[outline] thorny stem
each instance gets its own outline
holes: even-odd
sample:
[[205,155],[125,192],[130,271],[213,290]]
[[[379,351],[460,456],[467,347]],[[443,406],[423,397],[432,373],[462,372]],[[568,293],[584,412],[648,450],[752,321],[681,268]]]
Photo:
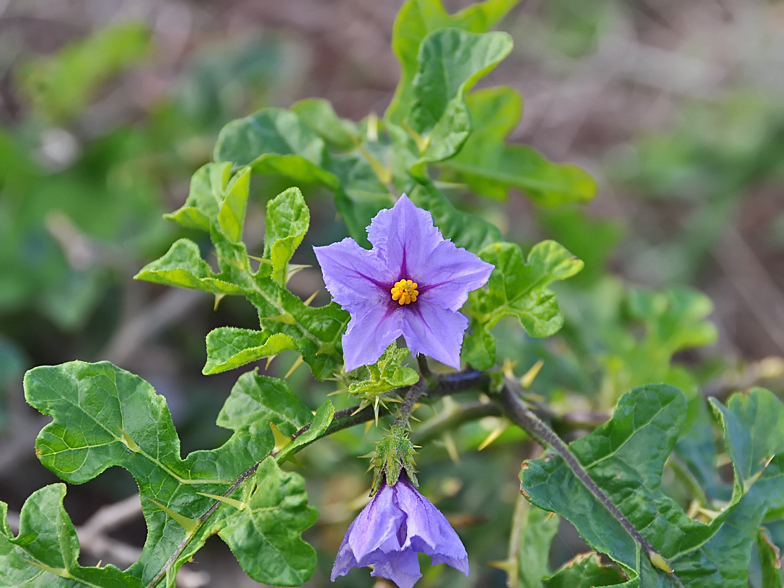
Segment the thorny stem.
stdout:
[[[554,450],[566,463],[570,469],[581,482],[624,528],[627,532],[640,546],[656,567],[663,569],[659,563],[666,564],[666,560],[661,555],[642,535],[593,480],[579,462],[563,440],[526,406],[514,390],[519,387],[519,382],[506,378],[501,391],[501,402],[509,418],[541,444]],[[673,571],[667,572],[672,579],[680,588],[684,586]]]
[[[532,411],[528,409],[519,397],[519,381],[506,379],[501,391],[500,403],[508,417],[542,445],[550,447],[564,459],[570,469],[586,487],[603,505],[641,547],[649,558],[658,560],[666,565],[666,561],[619,510],[590,477],[573,455],[564,441]],[[404,415],[406,425],[413,407],[424,391],[429,401],[468,390],[480,390],[488,393],[490,378],[488,373],[472,370],[445,375],[432,375],[426,365],[424,370],[420,362],[420,371],[423,377],[411,387],[390,391],[387,396],[406,394],[400,414],[395,423]],[[330,425],[323,434],[311,442],[352,426],[375,419],[374,409],[369,406],[361,410],[357,405],[336,412]],[[146,588],[153,588],[171,568],[198,531],[198,528],[187,535]],[[223,496],[228,497],[256,472],[263,460],[276,455],[277,451],[273,450],[237,478]],[[455,421],[455,425],[480,415],[497,412],[470,404],[473,413]],[[217,509],[222,502],[216,501],[198,518],[199,528]],[[309,430],[310,425],[306,425],[292,435],[293,440]],[[673,571],[670,576],[679,588],[684,586]],[[383,406],[379,411],[380,416],[389,413]],[[295,453],[306,447],[308,443],[296,447]],[[428,379],[434,387],[428,388]]]
[[[473,370],[465,372],[459,372],[451,374],[435,376],[436,387],[428,393],[428,397],[432,399],[472,389],[487,381],[486,374]],[[374,419],[375,415],[373,408],[369,406],[359,411],[359,404],[336,412],[332,422],[325,432],[318,439],[328,436],[336,432]],[[215,501],[197,520],[199,524],[195,530],[187,534],[160,570],[146,587],[153,588],[173,566],[178,558],[193,538],[200,527],[217,509],[221,505],[221,501]],[[261,460],[249,468],[238,477],[222,496],[228,497],[256,472],[261,463],[267,458],[276,456],[277,452],[273,449]],[[387,395],[400,395],[404,393],[409,394],[411,389],[418,386],[426,380],[422,379],[408,389],[404,388],[391,391]],[[292,435],[292,440],[302,435],[310,428],[309,424],[301,428]],[[379,416],[389,413],[385,407],[380,407]],[[296,453],[311,443],[299,445],[294,451]],[[424,384],[417,395],[417,399],[424,389]],[[410,405],[413,409],[414,401]]]

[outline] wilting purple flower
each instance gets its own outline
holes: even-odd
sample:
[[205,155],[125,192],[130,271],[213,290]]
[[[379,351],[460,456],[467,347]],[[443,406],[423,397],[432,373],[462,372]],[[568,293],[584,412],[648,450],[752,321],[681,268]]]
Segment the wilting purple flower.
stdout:
[[431,556],[433,565],[445,563],[468,575],[469,569],[466,551],[459,538],[441,512],[414,488],[406,476],[402,475],[394,487],[384,483],[379,491],[351,524],[347,531],[336,558],[331,577],[333,582],[338,576],[346,575],[352,567],[374,566],[371,575],[387,578],[393,581],[401,588],[411,588],[421,576],[417,553],[424,553]]
[[469,322],[459,311],[467,299],[469,293],[487,282],[494,267],[444,238],[434,224],[430,213],[415,206],[404,193],[393,208],[380,211],[373,219],[367,230],[373,249],[367,251],[350,238],[328,246],[314,248],[328,289],[335,301],[350,313],[351,317],[343,342],[346,370],[375,363],[389,345],[402,335],[412,354],[423,353],[459,370],[462,339]]

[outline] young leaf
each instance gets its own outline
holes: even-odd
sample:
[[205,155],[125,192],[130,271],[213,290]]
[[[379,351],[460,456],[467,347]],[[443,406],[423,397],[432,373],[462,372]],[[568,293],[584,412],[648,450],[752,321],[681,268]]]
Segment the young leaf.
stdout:
[[484,76],[512,51],[512,39],[506,33],[470,33],[453,27],[432,32],[424,39],[419,49],[417,74],[414,79],[413,96],[415,100],[408,120],[410,127],[420,135],[427,137],[429,144],[421,159],[432,162],[447,159],[458,152],[472,130],[471,118],[464,96],[480,77]]
[[572,202],[582,203],[593,199],[598,189],[595,180],[586,172],[577,166],[551,163],[529,146],[505,144],[505,138],[518,124],[522,114],[522,102],[518,93],[510,87],[500,87],[480,90],[471,94],[466,98],[473,122],[473,133],[468,138],[459,153],[444,164],[447,169],[458,172],[471,189],[480,194],[499,200],[505,200],[510,188],[516,188],[524,192],[535,203],[546,206],[558,206]]
[[[664,385],[649,385],[634,390],[621,398],[612,420],[587,436],[572,443],[570,448],[592,478],[652,545],[662,554],[684,586],[691,588],[738,588],[747,587],[750,549],[766,512],[784,507],[784,486],[781,482],[784,460],[778,456],[769,461],[769,457],[784,450],[784,406],[769,392],[757,389],[747,395],[735,394],[726,407],[712,399],[714,409],[722,424],[738,482],[732,500],[708,526],[688,518],[677,503],[660,490],[663,464],[674,447],[686,418],[686,401],[680,390]],[[528,498],[538,506],[556,512],[570,520],[591,547],[618,562],[630,579],[628,586],[676,586],[671,577],[653,567],[646,557],[640,557],[639,547],[607,511],[574,477],[561,458],[546,454],[545,458],[527,462],[521,472],[522,488]]]
[[173,213],[165,214],[164,218],[174,221],[184,227],[210,232],[212,224],[217,220],[223,198],[223,194],[230,181],[232,164],[228,163],[209,163],[198,169],[191,178],[189,194],[184,205]]
[[296,344],[290,336],[282,333],[274,334],[264,331],[256,331],[231,327],[219,327],[208,334],[206,339],[207,355],[207,361],[202,371],[203,375],[211,375],[223,372],[268,357],[276,355],[282,351],[297,349]]
[[307,497],[302,476],[281,471],[274,458],[266,458],[259,467],[251,484],[246,485],[243,500],[247,508],[236,510],[223,520],[219,534],[231,549],[245,572],[256,581],[277,586],[300,586],[308,580],[315,569],[316,551],[299,537],[302,532],[315,523],[317,516],[316,510],[307,504]]
[[[216,450],[192,452],[185,460],[181,459],[179,441],[163,397],[157,395],[147,382],[106,362],[95,364],[73,362],[59,366],[35,368],[25,375],[25,394],[29,404],[55,419],[41,431],[36,441],[36,451],[42,463],[68,483],[80,483],[90,480],[111,466],[122,466],[133,475],[139,487],[148,534],[141,558],[127,572],[147,585],[163,567],[174,550],[184,541],[188,544],[173,568],[174,572],[214,533],[220,531],[226,504],[204,526],[198,519],[214,502],[203,494],[222,495],[237,477],[270,453],[274,445],[270,421],[288,436],[311,421],[310,414],[284,382],[250,372],[240,378],[218,419],[218,424],[235,430],[230,440]],[[190,522],[192,529],[188,531],[169,514],[167,510]],[[312,427],[323,431],[323,418]]]
[[144,584],[139,578],[121,571],[112,565],[101,567],[83,567],[78,564],[79,543],[75,529],[63,506],[63,499],[66,493],[65,484],[52,484],[34,492],[25,502],[21,510],[19,533],[15,538],[7,523],[7,505],[0,501],[0,586],[37,586],[51,588],[67,588],[78,584],[106,588],[143,588]]
[[393,343],[385,351],[376,364],[361,367],[349,373],[348,378],[353,381],[349,384],[348,392],[364,398],[373,398],[390,390],[412,385],[418,381],[419,377],[417,371],[401,364],[411,354],[407,348],[399,348]]
[[555,241],[544,241],[533,247],[526,263],[519,245],[509,243],[495,243],[483,249],[478,255],[485,261],[496,266],[488,282],[488,289],[479,289],[469,295],[471,323],[463,358],[477,369],[487,369],[495,363],[495,343],[488,331],[504,316],[516,316],[529,334],[534,337],[544,337],[552,335],[560,329],[563,323],[563,318],[554,293],[547,288],[552,282],[569,278],[582,269],[583,263]]
[[272,279],[285,287],[287,279],[288,263],[307,232],[310,221],[309,210],[299,189],[291,187],[267,203],[266,230],[265,238],[264,257],[272,262]]
[[393,29],[392,48],[401,66],[401,78],[396,89],[395,95],[384,117],[398,123],[406,117],[414,101],[413,90],[413,81],[418,69],[418,54],[421,43],[428,34],[434,31],[449,27],[456,28],[475,33],[483,33],[489,31],[520,0],[490,0],[470,6],[453,15],[449,15],[444,8],[441,0],[407,0],[397,15]]
[[171,286],[190,288],[216,294],[233,295],[242,294],[243,290],[240,286],[220,279],[202,258],[198,246],[193,242],[187,239],[178,239],[163,257],[145,266],[134,278]]
[[[164,257],[145,266],[135,278],[163,284],[192,288],[216,294],[243,295],[257,308],[262,328],[258,334],[240,333],[229,330],[220,330],[208,341],[209,351],[205,373],[217,373],[276,353],[285,349],[297,349],[310,366],[316,378],[324,379],[332,376],[342,359],[339,347],[339,339],[350,316],[334,303],[320,308],[309,307],[285,288],[289,260],[305,234],[309,224],[309,211],[298,188],[290,188],[271,200],[268,205],[265,257],[257,271],[253,273],[250,259],[243,243],[234,241],[228,224],[220,225],[219,212],[213,219],[203,215],[210,223],[210,233],[221,272],[216,274],[202,258],[196,244],[184,239],[178,240]],[[236,184],[230,183],[224,193],[231,194],[233,185],[242,186],[238,190],[247,197],[246,175],[237,174]],[[209,178],[213,186],[225,176],[218,173],[224,168],[212,167]],[[191,214],[188,218],[201,218]]]

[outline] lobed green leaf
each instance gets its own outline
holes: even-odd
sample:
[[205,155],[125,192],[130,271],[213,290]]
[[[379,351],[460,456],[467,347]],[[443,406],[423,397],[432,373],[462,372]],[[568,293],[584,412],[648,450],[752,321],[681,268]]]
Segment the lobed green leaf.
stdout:
[[547,337],[558,331],[563,324],[563,317],[554,293],[547,288],[552,282],[569,278],[581,270],[583,263],[555,241],[544,241],[533,247],[526,263],[519,245],[509,243],[493,243],[478,253],[481,259],[495,266],[488,282],[487,289],[479,289],[469,295],[470,330],[463,353],[464,359],[477,369],[487,369],[495,363],[495,341],[488,331],[504,316],[516,316],[529,334],[534,337]]
[[[87,482],[111,466],[123,467],[133,475],[139,487],[148,534],[141,558],[122,575],[131,587],[149,583],[181,542],[190,541],[166,579],[172,585],[175,572],[211,535],[222,530],[230,505],[221,505],[206,525],[197,520],[214,502],[204,494],[222,495],[240,475],[271,452],[275,443],[269,423],[275,423],[282,433],[290,435],[310,423],[316,437],[326,429],[334,411],[331,405],[321,408],[315,419],[283,381],[258,375],[255,370],[240,377],[218,418],[218,425],[234,430],[234,434],[224,445],[214,450],[193,452],[182,460],[179,441],[164,400],[147,382],[106,362],[95,364],[73,362],[59,366],[35,368],[25,376],[25,394],[29,404],[55,419],[41,431],[36,441],[36,450],[42,463],[65,481],[72,483]],[[300,542],[292,542],[289,535],[264,539],[278,549],[282,557],[292,561],[307,561],[312,550]],[[301,489],[287,477],[275,492],[278,497],[293,492],[292,503],[304,503]],[[52,569],[69,568],[58,560],[40,560]],[[281,571],[278,580],[286,581],[289,572]],[[308,569],[297,564],[297,572],[304,575]],[[62,531],[67,539],[68,525],[63,523]],[[247,541],[260,541],[257,537],[249,536]],[[274,477],[265,487],[275,486]],[[0,557],[7,557],[8,549]]]
[[[777,455],[784,449],[783,405],[768,391],[757,389],[747,394],[734,394],[726,407],[712,399],[715,414],[722,426],[736,475],[735,492],[729,504],[707,525],[690,519],[675,501],[660,490],[662,469],[676,442],[686,421],[686,400],[678,389],[664,385],[648,385],[634,390],[621,398],[612,420],[586,437],[572,443],[570,448],[591,477],[652,545],[664,556],[684,586],[698,588],[739,588],[747,586],[751,545],[756,540],[760,525],[768,512],[779,512],[784,506],[784,460]],[[543,459],[528,461],[521,472],[522,488],[528,498],[539,507],[556,512],[570,520],[589,545],[598,552],[605,553],[621,565],[629,580],[624,586],[675,586],[671,577],[653,567],[635,542],[573,475],[561,458],[548,453]]]

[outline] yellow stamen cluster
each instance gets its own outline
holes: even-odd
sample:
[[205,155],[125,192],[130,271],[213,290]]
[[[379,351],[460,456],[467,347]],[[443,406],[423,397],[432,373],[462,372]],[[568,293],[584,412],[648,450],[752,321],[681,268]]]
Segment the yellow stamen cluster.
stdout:
[[391,290],[392,298],[394,301],[398,301],[399,305],[406,305],[416,301],[419,294],[417,290],[418,284],[409,279],[409,280],[404,279],[397,282]]

